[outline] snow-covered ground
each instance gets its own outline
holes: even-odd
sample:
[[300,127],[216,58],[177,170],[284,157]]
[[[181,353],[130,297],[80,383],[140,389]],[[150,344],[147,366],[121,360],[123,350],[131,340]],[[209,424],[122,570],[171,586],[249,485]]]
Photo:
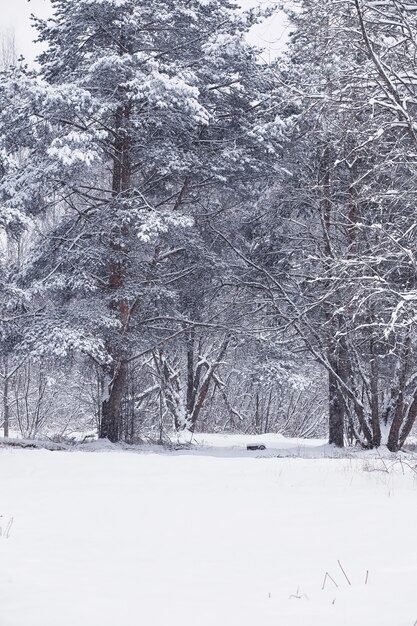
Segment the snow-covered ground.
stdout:
[[0,448],[0,626],[295,626],[413,626],[417,619],[417,490],[416,459],[410,455],[399,462],[388,456],[384,459],[361,453],[348,458],[326,458],[329,449],[321,442],[288,441],[276,436],[263,436],[268,448],[262,452],[246,452],[245,443],[258,438],[206,436],[199,436],[197,449],[168,452],[145,447],[142,452],[87,445],[82,452]]

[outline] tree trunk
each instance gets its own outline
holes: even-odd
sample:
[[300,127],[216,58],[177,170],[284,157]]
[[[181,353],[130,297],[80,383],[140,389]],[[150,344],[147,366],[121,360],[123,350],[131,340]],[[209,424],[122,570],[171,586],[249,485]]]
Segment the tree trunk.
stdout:
[[195,399],[195,388],[194,355],[195,333],[195,329],[191,328],[188,332],[187,341],[187,397],[186,401],[187,413],[189,416],[192,412],[194,407]]
[[345,408],[343,400],[341,396],[337,379],[333,372],[329,371],[329,444],[333,444],[340,448],[344,447],[344,426]]
[[370,384],[371,406],[371,420],[373,437],[372,442],[372,447],[377,449],[381,444],[381,430],[379,410],[379,399],[378,386],[379,376],[378,357],[376,353],[374,340],[371,334],[370,343],[370,352],[371,356],[370,367]]
[[[329,443],[335,445],[340,448],[344,446],[344,419],[345,415],[344,404],[337,379],[339,372],[338,346],[334,346],[335,353],[328,359],[333,365],[334,372],[329,370],[329,378],[328,382],[329,390]],[[321,215],[323,230],[323,247],[325,259],[325,266],[330,269],[332,261],[331,236],[331,213],[332,209],[331,196],[331,158],[329,145],[326,145],[321,162],[321,181],[323,189],[323,197],[321,201]]]
[[122,404],[124,393],[127,383],[127,365],[124,361],[120,361],[116,367],[112,368],[112,377],[110,382],[105,390],[106,396],[103,400],[102,405],[102,415],[100,431],[100,438],[107,438],[113,442],[119,441],[121,433],[121,424]]
[[257,391],[255,395],[255,432],[256,434],[260,434],[261,430],[260,425],[260,409],[259,392]]
[[[387,446],[390,451],[397,451],[400,447],[400,434],[406,411],[405,402],[406,380],[409,363],[410,353],[410,335],[408,331],[406,339],[404,350],[401,356],[402,360],[401,367],[396,383],[397,387],[394,391],[394,396],[396,400],[394,413],[388,437]],[[408,413],[407,423],[410,420],[415,421],[412,417],[414,413],[414,407],[415,401],[414,398]]]
[[[122,346],[113,352],[109,350],[113,363],[111,370],[111,380],[105,391],[105,398],[102,403],[102,417],[99,437],[115,442],[120,439],[122,417],[121,413],[123,397],[127,386],[127,365],[122,356],[126,338],[125,334],[129,323],[129,302],[124,298],[117,297],[117,293],[124,285],[126,278],[126,257],[128,253],[128,227],[124,227],[116,234],[116,238],[110,241],[110,254],[112,258],[110,263],[108,283],[110,291],[115,291],[115,297],[110,306],[113,310],[117,311],[122,325],[122,331],[119,336]],[[130,121],[132,110],[132,105],[128,103],[116,110],[115,119],[116,135],[113,147],[113,167],[112,188],[113,196],[116,200],[120,196],[126,196],[130,189],[131,183],[131,150]]]
[[8,360],[5,356],[4,380],[3,391],[3,424],[4,436],[5,438],[9,437],[9,422],[10,416],[9,393],[9,379]]
[[400,429],[403,418],[404,405],[403,404],[402,397],[399,397],[397,401],[397,405],[393,422],[391,426],[389,434],[387,443],[387,447],[390,451],[394,452],[398,451],[399,447],[399,443]]
[[204,404],[208,392],[216,370],[220,365],[227,351],[230,341],[230,336],[226,336],[224,339],[217,355],[216,361],[208,367],[208,370],[205,374],[202,382],[198,390],[197,383],[201,380],[196,378],[194,383],[195,391],[195,400],[192,413],[189,417],[190,424],[189,428],[191,432],[194,432],[197,421]]
[[408,409],[407,415],[399,436],[397,450],[400,450],[403,446],[406,440],[409,435],[417,417],[417,392],[415,392],[414,396]]

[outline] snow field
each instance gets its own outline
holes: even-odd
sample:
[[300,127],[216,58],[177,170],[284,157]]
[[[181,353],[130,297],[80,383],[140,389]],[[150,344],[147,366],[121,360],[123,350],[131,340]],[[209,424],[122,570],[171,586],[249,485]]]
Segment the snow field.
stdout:
[[229,457],[200,453],[134,453],[122,451],[82,452],[51,452],[43,450],[0,449],[0,525],[4,530],[13,517],[9,537],[0,536],[0,626],[198,626],[342,626],[413,626],[417,616],[417,500],[417,475],[406,465],[364,457],[352,459],[258,458],[255,454],[235,456],[231,447]]

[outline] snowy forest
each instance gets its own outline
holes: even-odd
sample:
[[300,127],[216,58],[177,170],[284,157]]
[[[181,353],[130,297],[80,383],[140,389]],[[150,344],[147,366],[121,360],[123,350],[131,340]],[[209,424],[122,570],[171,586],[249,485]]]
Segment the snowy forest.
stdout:
[[[265,10],[243,10],[228,0],[53,0],[50,20],[33,19],[34,35],[44,47],[33,68],[15,53],[12,39],[2,41],[0,94],[0,423],[5,438],[69,440],[97,437],[115,442],[166,441],[176,432],[279,433],[293,438],[328,437],[329,444],[400,451],[413,429],[417,415],[417,5],[407,0],[299,0]],[[275,11],[283,12],[290,26],[288,40],[276,58],[266,60],[262,50],[248,43],[247,33]]]

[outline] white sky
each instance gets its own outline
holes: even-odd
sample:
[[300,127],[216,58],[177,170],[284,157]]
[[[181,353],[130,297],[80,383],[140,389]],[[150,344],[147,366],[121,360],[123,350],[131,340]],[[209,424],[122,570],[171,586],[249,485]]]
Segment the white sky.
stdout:
[[[39,51],[40,47],[32,42],[36,36],[35,30],[31,27],[30,18],[31,13],[41,17],[47,17],[50,12],[49,0],[0,0],[0,32],[4,32],[10,29],[14,30],[16,39],[17,54],[23,54],[28,61],[32,61]],[[287,30],[283,21],[282,15],[277,14],[271,18],[264,24],[255,27],[250,39],[252,43],[266,48],[265,61],[274,57],[285,41]],[[240,4],[246,8],[260,4],[264,6],[271,4],[271,0],[240,0]]]
[[16,38],[16,45],[18,54],[23,54],[28,60],[32,60],[36,56],[39,46],[35,46],[33,42],[36,36],[36,32],[31,26],[30,17],[31,13],[35,14],[40,17],[46,17],[50,12],[50,7],[49,0],[0,0],[0,29],[3,33],[8,30],[14,30]]
[[[265,48],[264,60],[269,61],[276,56],[285,45],[290,28],[285,19],[285,15],[281,12],[277,12],[268,19],[253,28],[250,34],[249,39],[251,43],[257,46]],[[276,3],[276,0],[236,0],[244,8],[248,8],[259,5],[263,7],[267,7]]]

